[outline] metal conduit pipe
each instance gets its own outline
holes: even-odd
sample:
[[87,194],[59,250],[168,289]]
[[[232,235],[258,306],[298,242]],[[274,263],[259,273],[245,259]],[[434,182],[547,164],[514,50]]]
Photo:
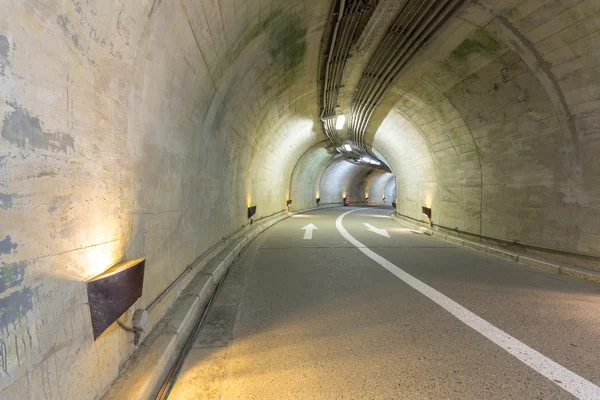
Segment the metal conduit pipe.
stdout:
[[329,80],[327,111],[333,111],[335,107],[335,99],[340,78],[341,79],[340,68],[346,53],[347,52],[346,41],[355,10],[356,6],[356,1],[348,6],[348,9],[341,24],[339,40],[336,40],[335,47],[335,53],[330,61],[333,64],[331,74],[331,79]]
[[[318,68],[319,74],[317,83],[318,89],[318,99],[319,111],[324,107],[323,100],[324,102],[324,86],[323,84],[325,77],[324,71],[326,67],[326,63],[328,58],[325,47],[326,38],[330,38],[333,24],[334,16],[335,13],[333,11],[337,5],[337,1],[332,7],[332,12],[330,12],[327,23],[323,38],[321,39],[319,57]],[[327,48],[329,47],[329,43],[327,40]]]
[[[385,66],[383,71],[368,69],[363,76],[359,85],[361,90],[356,96],[351,109],[351,128],[354,141],[362,146],[367,123],[376,107],[385,93],[397,78],[400,71],[415,53],[448,18],[460,5],[463,0],[451,0],[443,2],[434,1],[430,2],[413,2],[411,7],[405,8],[407,13],[402,12],[386,35],[386,39],[395,36],[394,40],[383,40],[387,47],[395,50],[391,53],[380,45],[382,55],[377,58],[378,68],[383,62]],[[408,25],[400,32],[401,23],[408,21]],[[434,12],[423,13],[424,9]],[[416,3],[420,3],[418,8],[414,8]],[[411,12],[416,9],[416,13]]]
[[[388,47],[393,49],[391,52],[384,49],[385,56],[381,58],[385,61],[376,69],[372,71],[371,75],[373,79],[365,85],[365,90],[361,95],[359,106],[357,111],[359,119],[357,122],[357,129],[360,134],[360,119],[369,103],[374,91],[377,87],[381,85],[381,78],[385,75],[385,71],[390,68],[391,61],[399,54],[402,54],[405,50],[405,44],[412,36],[420,20],[410,25],[414,20],[415,14],[410,17],[408,26],[403,29],[404,34],[397,35],[400,25],[395,25],[393,30],[389,31],[387,36],[391,38],[391,43]],[[423,13],[424,7],[428,6],[426,12],[437,2],[430,2],[428,3],[422,3],[418,10],[420,16],[423,18],[425,14]]]
[[326,106],[327,111],[332,112],[335,108],[337,100],[338,87],[342,77],[343,68],[346,56],[349,49],[348,37],[353,25],[357,25],[355,15],[357,4],[355,1],[350,7],[348,13],[344,16],[345,20],[341,25],[341,31],[340,40],[336,47],[336,54],[329,60],[333,65],[332,77],[329,81],[328,94],[328,102]]
[[[339,94],[339,90],[343,76],[343,73],[350,49],[356,36],[364,13],[363,4],[363,0],[355,0],[350,4],[345,6],[345,13],[338,26],[336,37],[336,43],[332,44],[333,51],[329,58],[329,70],[326,75],[326,86],[324,90],[324,103],[322,107],[321,115],[330,114],[335,113]],[[328,137],[333,138],[334,146],[339,146],[341,141],[334,124],[333,122],[323,124]]]
[[[434,32],[438,30],[441,25],[445,23],[462,2],[462,0],[452,0],[445,3],[442,10],[438,9],[438,12],[427,21],[426,29],[420,30],[415,44],[411,47],[409,47],[407,52],[403,54],[401,58],[395,60],[395,64],[392,70],[384,77],[383,84],[376,93],[372,105],[373,109],[364,120],[361,132],[362,134],[361,140],[364,140],[364,133],[366,129],[366,125],[373,111],[379,104],[385,93],[394,83],[398,77],[401,70],[410,60],[414,55],[422,46],[425,41],[429,39]],[[435,22],[431,22],[434,18]]]
[[362,141],[364,137],[364,131],[368,122],[366,115],[372,114],[370,107],[375,107],[383,94],[390,86],[389,81],[399,73],[400,69],[397,65],[404,66],[404,61],[411,58],[420,46],[423,33],[428,30],[434,30],[438,27],[430,22],[450,3],[447,1],[430,3],[430,7],[427,9],[428,13],[421,14],[409,32],[401,38],[398,48],[392,59],[388,60],[387,64],[384,69],[380,72],[377,84],[366,99],[364,100],[363,111],[360,115],[360,122],[357,127],[358,131],[361,136],[359,139]]
[[[330,46],[329,58],[327,64],[325,80],[325,86],[323,92],[323,100],[321,116],[335,112],[340,84],[348,52],[360,21],[360,14],[358,13],[362,0],[355,0],[348,6],[340,3],[340,11]],[[327,135],[335,146],[339,146],[341,142],[334,124],[330,121],[324,121],[323,126]],[[345,7],[347,10],[343,15]]]
[[407,52],[400,58],[396,60],[392,70],[385,76],[382,82],[384,85],[375,98],[375,106],[377,105],[383,96],[384,92],[391,87],[398,77],[401,70],[410,60],[432,34],[446,21],[462,0],[453,0],[446,5],[442,11],[435,16],[436,21],[427,25],[427,29],[425,29],[420,32],[415,44],[407,49]]
[[[368,65],[363,76],[373,78],[382,65],[384,65],[390,54],[394,52],[396,48],[394,41],[396,38],[394,33],[399,29],[400,24],[404,23],[408,15],[412,19],[412,14],[415,14],[420,11],[428,3],[420,1],[414,1],[406,5],[388,31],[382,42],[379,46],[374,56]],[[361,79],[357,93],[356,98],[362,98],[365,92],[373,82],[372,78],[365,80]],[[417,4],[420,8],[415,11]]]
[[[327,61],[325,77],[325,82],[324,86],[325,90],[324,96],[325,98],[328,85],[328,78],[332,54],[334,50],[336,39],[338,29],[343,15],[345,0],[340,0],[340,4],[338,13],[338,17],[334,29],[328,53],[329,57],[328,61]],[[323,118],[325,109],[323,109],[321,113],[321,118]],[[326,104],[326,98],[324,100],[324,104]]]
[[350,12],[347,16],[349,20],[347,24],[345,24],[345,28],[338,47],[340,50],[335,71],[335,77],[334,98],[332,98],[331,108],[334,109],[337,104],[337,96],[339,92],[339,86],[343,76],[343,71],[355,33],[360,21],[360,16],[359,9],[361,1],[359,0],[354,3]]
[[389,30],[379,48],[374,59],[369,65],[365,74],[367,79],[362,80],[359,91],[356,98],[362,100],[357,103],[355,108],[356,114],[354,128],[358,129],[359,118],[364,107],[364,99],[365,95],[371,92],[373,87],[377,85],[378,71],[389,62],[389,58],[397,51],[399,37],[398,32],[404,23],[408,26],[402,30],[405,32],[410,25],[416,15],[422,13],[424,8],[431,5],[432,2],[413,1],[405,6],[396,20]]

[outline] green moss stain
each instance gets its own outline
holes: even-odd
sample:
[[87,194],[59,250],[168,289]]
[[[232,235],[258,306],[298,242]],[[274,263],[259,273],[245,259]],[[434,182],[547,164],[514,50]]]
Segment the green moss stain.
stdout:
[[[227,69],[232,66],[235,68],[235,61],[249,44],[254,40],[265,40],[268,47],[268,54],[272,60],[268,70],[269,77],[264,84],[264,92],[272,90],[274,95],[278,96],[295,83],[304,74],[304,59],[307,47],[306,36],[308,30],[306,22],[301,13],[297,11],[284,13],[280,10],[276,10],[258,23],[250,27],[243,39],[239,41],[224,59],[223,66],[216,71],[217,80],[221,79]],[[229,86],[221,97],[219,107],[214,118],[213,127],[220,126],[227,113],[229,101],[240,89],[242,74],[232,78]]]
[[259,21],[259,22],[250,26],[247,30],[245,35],[238,41],[232,47],[227,53],[222,62],[215,72],[215,79],[219,80],[227,69],[228,67],[232,65],[242,52],[251,42],[269,29],[274,25],[274,21],[281,15],[281,11],[277,10]]
[[520,11],[516,8],[513,8],[506,14],[507,18],[514,21],[514,20],[518,20],[521,19],[521,15]]
[[524,54],[524,51],[520,44],[516,42],[517,41],[511,39],[510,42],[513,46],[517,53],[521,56],[525,55]]
[[0,268],[0,293],[4,292],[5,290],[19,285],[23,282],[27,265],[27,262],[21,261],[22,262],[11,263],[9,264],[2,262]]
[[458,64],[463,63],[467,63],[471,57],[482,55],[492,58],[494,58],[501,54],[505,49],[504,45],[485,31],[486,30],[477,30],[473,35],[462,42],[450,55],[449,59],[450,61]]
[[285,19],[285,23],[274,25],[273,29],[269,30],[270,54],[274,61],[274,70],[282,77],[277,83],[275,94],[278,95],[290,87],[304,71],[304,59],[306,51],[306,38],[307,28],[303,18],[297,15],[293,14]]

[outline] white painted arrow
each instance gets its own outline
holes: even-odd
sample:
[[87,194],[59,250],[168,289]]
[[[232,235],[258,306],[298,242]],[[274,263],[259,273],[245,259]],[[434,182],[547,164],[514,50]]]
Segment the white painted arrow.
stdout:
[[389,234],[388,234],[387,230],[383,229],[379,229],[367,223],[363,223],[368,229],[368,230],[385,237],[390,238]]
[[305,231],[303,239],[307,240],[311,240],[312,238],[313,230],[318,230],[318,228],[314,225],[312,223],[300,229],[305,230]]

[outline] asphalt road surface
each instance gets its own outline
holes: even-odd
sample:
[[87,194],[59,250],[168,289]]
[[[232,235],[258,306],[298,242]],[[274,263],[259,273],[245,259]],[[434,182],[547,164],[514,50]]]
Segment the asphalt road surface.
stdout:
[[524,266],[411,231],[390,218],[392,209],[342,207],[299,214],[274,226],[256,239],[233,268],[216,300],[171,392],[171,399],[600,399],[600,286]]

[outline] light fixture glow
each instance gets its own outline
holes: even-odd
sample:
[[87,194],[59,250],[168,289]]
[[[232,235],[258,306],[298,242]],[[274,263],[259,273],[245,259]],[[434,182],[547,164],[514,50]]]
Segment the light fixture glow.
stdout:
[[351,151],[352,149],[352,147],[348,144],[346,144],[343,146],[346,151]]
[[374,160],[369,160],[369,164],[370,163],[374,165],[379,165],[382,164],[378,161]]
[[344,126],[346,117],[344,116],[346,115],[340,114],[342,115],[338,115],[336,121],[336,128],[337,130],[341,130]]

